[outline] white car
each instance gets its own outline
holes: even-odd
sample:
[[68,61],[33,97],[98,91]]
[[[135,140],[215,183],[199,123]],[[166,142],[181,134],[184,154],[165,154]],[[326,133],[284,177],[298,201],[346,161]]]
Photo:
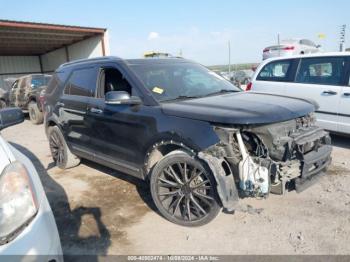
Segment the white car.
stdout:
[[285,40],[281,41],[280,45],[276,45],[267,47],[263,50],[263,60],[270,58],[277,57],[285,57],[302,54],[309,54],[316,53],[320,52],[320,45],[317,45],[313,42],[307,39],[291,39],[289,40]]
[[[37,171],[29,159],[5,141],[0,134],[0,261],[6,256],[11,256],[11,261],[22,261],[21,256],[31,255],[24,261],[63,261],[62,251],[57,228],[53,214],[47,199]],[[24,121],[24,115],[19,108],[10,108],[0,110],[0,130]]]
[[247,91],[251,90],[259,92],[263,92],[294,97],[298,97],[316,101],[319,106],[316,115],[319,126],[330,131],[341,133],[350,134],[350,86],[349,82],[350,68],[350,53],[344,52],[337,52],[335,53],[322,53],[310,55],[301,55],[288,58],[275,58],[266,60],[260,64],[247,87]]

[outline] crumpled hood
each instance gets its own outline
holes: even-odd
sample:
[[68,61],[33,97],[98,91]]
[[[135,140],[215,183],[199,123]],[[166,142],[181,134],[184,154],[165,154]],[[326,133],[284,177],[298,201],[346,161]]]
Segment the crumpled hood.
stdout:
[[264,124],[285,121],[303,116],[313,111],[317,108],[317,104],[307,100],[277,95],[272,95],[263,93],[247,92],[238,92],[200,98],[196,99],[192,99],[161,104],[164,114],[175,116],[223,124]]

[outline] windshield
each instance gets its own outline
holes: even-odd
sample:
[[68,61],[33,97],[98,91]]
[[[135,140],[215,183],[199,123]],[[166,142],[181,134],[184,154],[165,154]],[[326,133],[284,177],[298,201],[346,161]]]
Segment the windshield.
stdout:
[[41,86],[46,86],[49,81],[51,78],[51,76],[33,76],[32,78],[31,85],[33,89]]
[[151,92],[156,99],[161,102],[179,99],[185,99],[201,97],[227,92],[237,92],[241,90],[217,74],[198,64],[190,63],[177,63],[167,64],[163,63],[155,64],[145,64],[131,65],[131,67],[143,82],[144,84]]

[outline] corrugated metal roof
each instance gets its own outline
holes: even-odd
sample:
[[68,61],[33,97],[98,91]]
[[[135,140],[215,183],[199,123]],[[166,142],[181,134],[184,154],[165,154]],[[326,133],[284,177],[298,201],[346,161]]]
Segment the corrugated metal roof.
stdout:
[[40,55],[77,42],[98,35],[103,35],[106,30],[105,28],[99,28],[63,25],[40,23],[5,20],[0,20],[0,55]]

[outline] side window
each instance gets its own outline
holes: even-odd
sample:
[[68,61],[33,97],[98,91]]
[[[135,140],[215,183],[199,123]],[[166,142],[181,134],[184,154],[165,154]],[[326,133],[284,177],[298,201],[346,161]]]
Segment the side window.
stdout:
[[300,44],[301,44],[314,47],[316,46],[315,43],[314,43],[311,41],[306,39],[302,39],[301,41],[300,39]]
[[128,92],[130,96],[134,95],[134,91],[129,83],[124,77],[122,73],[118,70],[114,68],[102,68],[100,72],[99,85],[100,86],[99,91],[97,95],[98,97],[103,98],[107,92],[114,91],[123,91]]
[[64,94],[82,96],[90,96],[88,97],[94,96],[96,88],[97,74],[97,72],[95,68],[86,68],[82,69],[74,70],[67,82],[64,90]]
[[345,59],[342,57],[322,57],[318,58],[306,58],[302,59],[296,77],[296,82],[299,83],[317,84],[326,85],[341,85],[342,83],[343,76],[345,64]]
[[53,75],[51,79],[48,84],[48,86],[46,90],[46,94],[51,95],[58,87],[61,88],[63,84],[64,84],[67,79],[68,75],[69,77],[69,72],[63,71],[56,71]]
[[262,70],[260,72],[257,77],[257,80],[268,81],[288,81],[288,75],[290,71],[292,62],[292,60],[281,60],[283,61],[279,61],[271,62],[264,66]]

